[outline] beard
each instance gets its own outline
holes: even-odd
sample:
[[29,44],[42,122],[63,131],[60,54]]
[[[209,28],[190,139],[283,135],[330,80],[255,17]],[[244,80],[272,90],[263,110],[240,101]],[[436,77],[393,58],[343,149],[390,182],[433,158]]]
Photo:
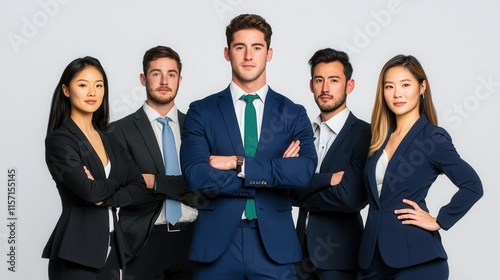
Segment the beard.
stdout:
[[[333,95],[326,94],[322,94],[316,98],[316,102],[319,108],[322,113],[328,113],[332,112],[336,110],[340,107],[345,104],[347,95],[344,90],[344,94],[338,99],[334,99]],[[322,98],[324,96],[329,96],[333,102],[334,103],[322,103],[320,100],[321,96]]]
[[[154,89],[148,86],[147,89],[147,95],[148,99],[157,104],[165,105],[171,103],[175,98],[177,93],[178,87],[174,90],[172,88],[168,87],[160,87],[156,89]],[[170,94],[166,95],[164,95],[156,94],[156,90],[161,89],[159,88],[164,88],[168,89]]]

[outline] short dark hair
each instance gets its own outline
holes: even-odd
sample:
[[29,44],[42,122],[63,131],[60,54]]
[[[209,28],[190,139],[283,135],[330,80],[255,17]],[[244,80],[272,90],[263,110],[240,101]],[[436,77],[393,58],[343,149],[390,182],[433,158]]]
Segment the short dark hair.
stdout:
[[262,32],[264,34],[264,38],[267,44],[267,49],[269,49],[271,43],[272,29],[270,25],[266,21],[263,17],[255,14],[241,14],[231,20],[230,24],[226,28],[226,32],[227,46],[229,47],[234,38],[234,34],[240,30],[251,29],[255,29]]
[[47,135],[54,130],[58,128],[70,117],[71,109],[71,104],[69,98],[64,95],[62,87],[64,85],[69,88],[69,85],[72,79],[86,67],[94,67],[100,72],[103,77],[104,87],[104,94],[101,106],[93,113],[92,120],[93,125],[102,131],[106,131],[109,123],[109,102],[108,98],[109,94],[109,88],[106,74],[101,64],[98,59],[88,56],[82,58],[78,58],[72,61],[64,70],[59,82],[56,87],[53,94],[47,130]]
[[342,51],[338,51],[331,48],[327,48],[316,51],[309,61],[309,65],[311,66],[311,77],[313,77],[315,67],[320,63],[329,63],[333,62],[338,61],[342,64],[344,69],[344,73],[346,80],[350,80],[352,76],[353,70],[351,63],[349,62],[349,58],[348,54]]
[[176,61],[179,72],[179,74],[181,74],[182,66],[182,64],[179,56],[177,52],[172,49],[172,48],[164,46],[156,46],[146,51],[144,55],[142,63],[143,65],[143,73],[146,75],[150,65],[150,62],[160,58],[170,58]]

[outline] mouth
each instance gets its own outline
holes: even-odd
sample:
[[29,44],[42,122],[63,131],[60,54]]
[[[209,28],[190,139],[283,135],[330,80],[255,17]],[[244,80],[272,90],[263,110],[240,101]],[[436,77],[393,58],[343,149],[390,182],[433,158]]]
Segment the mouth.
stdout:
[[319,100],[323,101],[325,102],[330,100],[333,99],[333,96],[325,94],[323,94],[319,96],[318,99]]
[[170,88],[166,87],[161,87],[163,88],[158,88],[157,91],[165,93],[167,92],[171,92],[172,90]]
[[393,105],[397,107],[400,107],[406,104],[405,102],[394,102]]
[[98,101],[94,100],[87,100],[84,102],[90,105],[93,105]]

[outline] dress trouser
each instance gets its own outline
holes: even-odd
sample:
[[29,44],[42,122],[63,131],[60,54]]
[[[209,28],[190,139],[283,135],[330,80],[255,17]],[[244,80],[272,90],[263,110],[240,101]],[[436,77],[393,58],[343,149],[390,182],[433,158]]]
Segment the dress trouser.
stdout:
[[242,219],[233,239],[221,256],[213,262],[207,263],[194,262],[194,267],[193,280],[243,280],[247,279],[258,280],[269,280],[273,279],[278,280],[296,280],[294,264],[278,264],[268,257],[267,253],[262,243],[258,227],[258,219],[250,220]]
[[124,279],[157,280],[171,279],[182,280],[192,280],[192,264],[188,259],[188,254],[191,243],[193,223],[178,223],[175,227],[168,225],[156,225],[150,235],[147,242],[135,259],[128,263],[124,272],[125,276]]
[[361,280],[379,280],[383,279],[406,280],[420,280],[424,279],[429,280],[446,280],[449,276],[449,269],[447,260],[439,258],[420,264],[404,268],[393,268],[388,266],[383,260],[380,254],[379,248],[377,243],[372,262],[369,268],[360,272],[358,279]]

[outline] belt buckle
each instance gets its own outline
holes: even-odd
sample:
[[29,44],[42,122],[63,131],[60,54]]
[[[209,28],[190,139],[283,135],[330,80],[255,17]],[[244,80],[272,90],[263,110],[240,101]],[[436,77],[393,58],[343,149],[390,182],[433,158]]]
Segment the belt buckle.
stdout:
[[179,232],[181,231],[180,227],[176,229],[177,228],[173,228],[174,226],[173,224],[171,229],[171,224],[169,223],[167,223],[167,232]]

